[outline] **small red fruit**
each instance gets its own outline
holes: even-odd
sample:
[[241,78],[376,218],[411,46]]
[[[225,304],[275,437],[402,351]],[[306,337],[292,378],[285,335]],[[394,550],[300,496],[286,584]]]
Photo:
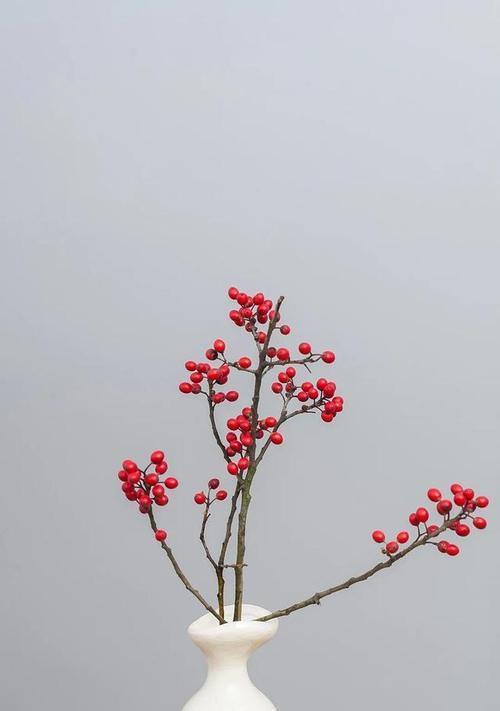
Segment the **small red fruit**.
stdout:
[[414,526],[418,526],[419,524],[419,522],[417,518],[416,513],[411,513],[409,516],[409,523]]
[[173,489],[177,488],[179,482],[178,481],[175,477],[169,477],[165,480],[164,485],[169,489]]
[[449,543],[446,549],[446,553],[451,556],[455,556],[459,554],[460,550],[458,546],[454,544],[450,543]]
[[276,352],[276,356],[281,362],[286,361],[290,359],[290,354],[288,349],[286,348],[279,348]]
[[167,534],[165,530],[159,529],[155,532],[155,536],[156,540],[161,542],[166,540],[167,536]]
[[228,473],[232,475],[236,475],[238,472],[238,468],[237,464],[233,462],[229,462],[227,465],[227,469]]
[[213,478],[208,481],[208,487],[211,489],[216,489],[219,487],[220,483],[219,479],[215,478]]
[[226,394],[226,399],[228,402],[232,402],[236,401],[239,397],[239,393],[236,391],[228,391]]
[[213,345],[213,349],[218,353],[222,353],[226,350],[225,349],[226,346],[224,341],[220,339],[218,339],[214,341]]
[[392,542],[387,543],[386,548],[387,553],[392,554],[396,553],[398,551],[399,547],[398,543],[394,541],[390,541]]
[[240,470],[244,470],[248,468],[249,464],[249,460],[247,457],[243,457],[239,459],[238,463],[238,467]]
[[455,533],[459,536],[464,537],[469,535],[470,534],[470,530],[469,526],[463,523],[458,523],[455,529]]
[[482,529],[486,528],[487,524],[487,520],[481,517],[475,517],[473,520],[473,525],[478,529]]
[[283,436],[278,432],[273,432],[270,436],[271,441],[275,444],[278,445],[282,443],[283,441]]
[[223,490],[219,490],[216,494],[216,499],[220,501],[222,501],[226,499],[227,497],[227,491]]
[[156,464],[155,470],[157,474],[161,475],[165,473],[168,469],[168,465],[166,461],[164,461],[157,465]]
[[453,506],[452,502],[446,499],[444,499],[437,503],[437,510],[441,515],[445,515],[445,514],[450,512]]
[[375,542],[380,543],[384,542],[385,540],[385,535],[383,531],[379,530],[374,530],[372,533],[372,538]]
[[397,534],[397,541],[402,544],[406,543],[409,539],[409,533],[406,531],[402,531]]
[[445,553],[447,552],[447,547],[448,549],[449,544],[448,542],[443,540],[439,542],[437,547],[440,552]]
[[301,354],[306,355],[310,354],[311,352],[311,346],[308,342],[303,342],[299,344],[298,349]]
[[459,484],[457,483],[455,483],[451,485],[450,488],[451,493],[456,494],[463,491],[463,487]]
[[281,383],[277,382],[273,382],[271,386],[272,391],[277,394],[281,393],[283,389],[283,385]]
[[228,290],[228,294],[229,298],[233,300],[237,299],[237,298],[239,294],[239,290],[235,287],[230,287]]
[[458,492],[458,493],[454,495],[454,503],[458,506],[463,507],[466,503],[466,498],[463,492]]
[[427,509],[423,507],[419,507],[415,512],[418,522],[423,523],[427,521],[429,517],[429,513]]
[[122,463],[122,467],[125,472],[130,473],[134,472],[138,470],[137,464],[131,460],[124,460]]
[[194,495],[194,502],[200,505],[205,504],[207,500],[205,495],[203,492],[199,492]]
[[322,354],[322,359],[324,363],[330,364],[334,362],[335,360],[335,354],[331,351],[324,351]]
[[251,359],[247,357],[241,357],[238,362],[239,366],[243,369],[247,369],[250,368],[251,364]]
[[187,394],[191,392],[192,390],[192,385],[187,382],[183,382],[179,384],[179,389],[182,393]]
[[475,496],[474,490],[470,488],[467,488],[463,490],[463,494],[468,502],[473,499],[474,499],[474,494]]
[[478,496],[475,500],[476,505],[480,508],[484,508],[488,506],[489,502],[489,501],[488,497],[484,496]]
[[430,500],[434,502],[439,502],[437,501],[441,500],[442,496],[441,492],[436,488],[430,488],[427,493],[427,495]]
[[159,475],[156,473],[149,473],[145,475],[144,480],[146,484],[146,485],[151,486],[156,485],[159,479]]

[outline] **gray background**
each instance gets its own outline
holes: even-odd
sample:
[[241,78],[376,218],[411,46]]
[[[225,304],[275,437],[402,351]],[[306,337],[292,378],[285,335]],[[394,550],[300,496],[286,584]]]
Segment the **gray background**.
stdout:
[[[369,536],[375,526],[398,531],[430,485],[445,488],[456,479],[498,500],[500,394],[499,379],[499,145],[500,5],[486,1],[362,2],[66,2],[5,2],[2,14],[2,286],[4,290],[2,368],[3,401],[0,551],[2,565],[0,706],[6,711],[164,708],[175,711],[203,679],[202,658],[187,639],[185,628],[201,611],[172,574],[143,520],[121,496],[115,471],[124,455],[139,459],[161,446],[183,484],[161,517],[185,568],[205,591],[212,582],[197,540],[200,511],[191,500],[209,476],[226,474],[207,429],[204,403],[177,393],[185,358],[199,358],[215,337],[225,337],[236,357],[249,350],[245,336],[227,320],[227,286],[285,296],[291,347],[303,339],[338,352],[333,372],[347,408],[331,427],[309,417],[288,422],[285,446],[271,450],[257,482],[249,534],[247,601],[275,609],[374,565],[379,555]],[[283,621],[277,639],[254,658],[254,678],[283,711],[315,709],[495,709],[493,677],[497,667],[498,523],[462,542],[464,554],[455,560],[424,549],[386,573]]]

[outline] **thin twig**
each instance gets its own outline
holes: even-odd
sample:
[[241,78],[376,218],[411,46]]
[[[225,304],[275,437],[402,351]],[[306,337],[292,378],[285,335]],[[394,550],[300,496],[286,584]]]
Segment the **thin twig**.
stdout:
[[314,604],[319,605],[322,598],[346,589],[357,583],[367,580],[379,571],[389,568],[397,561],[405,557],[415,549],[428,543],[433,543],[429,539],[437,537],[454,523],[464,517],[464,513],[460,513],[455,518],[444,521],[441,527],[433,533],[419,534],[413,543],[405,549],[393,555],[389,555],[387,560],[376,565],[361,575],[350,578],[344,582],[333,587],[328,588],[288,607],[276,611],[258,619],[258,621],[268,621],[279,617],[286,616],[296,611]]
[[[167,555],[177,575],[183,583],[187,590],[201,603],[203,607],[217,619],[222,624],[226,623],[224,619],[205,599],[197,589],[195,589],[181,569],[170,547],[163,541],[160,542],[162,548]],[[158,529],[152,510],[149,508],[148,515],[152,529],[155,533]]]

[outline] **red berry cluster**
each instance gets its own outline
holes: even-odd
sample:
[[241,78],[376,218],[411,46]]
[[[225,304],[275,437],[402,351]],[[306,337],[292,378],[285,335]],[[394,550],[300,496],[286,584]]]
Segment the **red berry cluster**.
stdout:
[[[469,518],[476,529],[486,529],[487,521],[482,517],[471,515],[478,508],[485,508],[490,503],[486,496],[475,496],[475,492],[469,488],[463,488],[460,484],[454,483],[450,488],[454,501],[444,498],[439,490],[435,488],[430,488],[427,493],[428,500],[436,504],[436,512],[443,517],[442,524],[427,524],[430,516],[428,509],[424,507],[419,507],[409,515],[409,523],[417,529],[416,540],[422,537],[433,538],[448,529],[453,530],[460,537],[465,537],[469,535],[471,530],[465,520]],[[408,531],[401,531],[396,535],[396,540],[392,540],[385,544],[382,552],[388,555],[393,555],[398,552],[400,545],[408,542],[410,537]],[[435,544],[439,551],[451,556],[459,555],[460,549],[456,544],[443,540]],[[376,530],[372,532],[372,539],[378,543],[384,543],[386,539],[385,533],[380,530]],[[459,508],[454,510],[454,505]]]
[[[201,505],[206,505],[207,509],[212,505],[215,500],[224,501],[227,497],[227,491],[220,489],[220,480],[217,478],[211,478],[208,482],[207,494],[203,491],[197,492],[194,496],[195,503]],[[216,491],[215,495],[212,499],[212,492]]]
[[[339,396],[335,396],[336,389],[336,385],[333,381],[329,381],[324,378],[320,378],[316,381],[316,385],[308,381],[303,382],[300,386],[295,383],[296,370],[293,366],[289,366],[285,370],[278,372],[277,381],[272,383],[271,388],[274,393],[279,394],[285,392],[287,397],[291,399],[295,398],[308,409],[316,408],[321,411],[321,417],[324,422],[331,422],[337,413],[342,411],[344,402],[343,398]],[[309,402],[308,406],[304,405]]]
[[[150,462],[144,469],[140,469],[134,461],[128,459],[123,461],[122,468],[118,473],[118,477],[122,484],[122,490],[128,500],[137,502],[140,513],[146,514],[150,511],[153,505],[165,506],[169,500],[166,491],[177,488],[179,481],[174,477],[170,476],[161,481],[159,477],[167,473],[168,467],[164,452],[157,450],[150,455]],[[165,540],[167,533],[156,531],[156,540]],[[154,470],[149,471],[154,465]]]
[[[228,288],[228,294],[231,299],[237,302],[239,308],[233,309],[229,312],[229,317],[235,325],[242,327],[253,334],[255,340],[260,344],[264,344],[266,337],[266,332],[257,330],[257,324],[263,325],[274,318],[275,314],[273,307],[273,302],[265,297],[263,293],[259,292],[252,297],[234,287]],[[282,326],[280,330],[284,336],[291,332],[289,326]],[[278,314],[278,322],[280,318],[280,314]]]
[[230,366],[227,362],[224,356],[225,344],[221,339],[216,339],[213,344],[213,348],[208,349],[205,354],[206,360],[213,361],[220,360],[221,364],[216,367],[206,362],[196,362],[192,360],[186,361],[185,366],[186,370],[190,373],[190,382],[181,382],[178,389],[185,394],[199,394],[202,390],[202,383],[207,383],[211,399],[214,404],[219,404],[225,401],[232,402],[236,401],[240,395],[237,391],[231,390],[224,393],[223,391],[215,392],[215,384],[224,385],[228,382],[230,371]]

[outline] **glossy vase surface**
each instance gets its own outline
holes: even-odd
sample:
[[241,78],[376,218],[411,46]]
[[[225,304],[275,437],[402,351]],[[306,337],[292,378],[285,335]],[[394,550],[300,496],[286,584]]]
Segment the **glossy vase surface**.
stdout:
[[[269,611],[254,605],[243,605],[242,621],[220,625],[214,616],[209,613],[192,623],[188,629],[189,636],[205,655],[208,669],[206,679],[203,685],[187,703],[182,711],[277,711],[271,701],[255,687],[248,674],[247,661],[252,653],[275,635],[278,628],[278,620],[257,623],[256,618],[268,615]],[[226,606],[225,611],[225,619],[232,620],[233,606]]]

